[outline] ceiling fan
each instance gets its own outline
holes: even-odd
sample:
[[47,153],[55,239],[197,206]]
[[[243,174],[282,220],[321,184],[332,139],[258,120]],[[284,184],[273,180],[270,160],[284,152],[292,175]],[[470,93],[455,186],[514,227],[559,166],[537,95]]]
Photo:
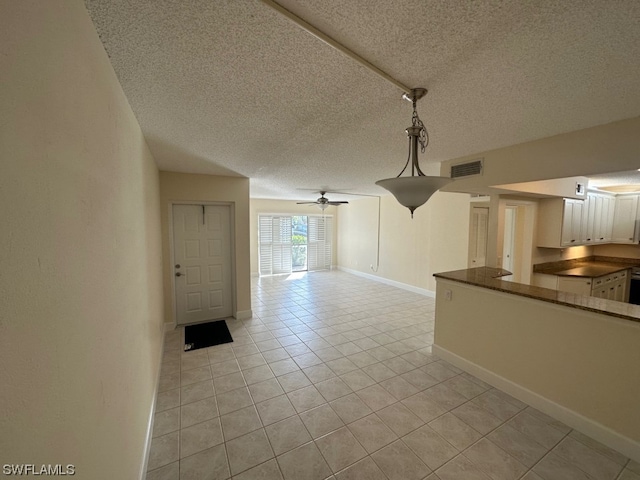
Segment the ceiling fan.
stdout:
[[310,202],[297,202],[297,204],[304,204],[317,205],[322,210],[326,209],[329,206],[338,206],[344,204],[348,204],[348,201],[331,201],[324,196],[327,192],[325,191],[320,191],[321,196],[316,201]]

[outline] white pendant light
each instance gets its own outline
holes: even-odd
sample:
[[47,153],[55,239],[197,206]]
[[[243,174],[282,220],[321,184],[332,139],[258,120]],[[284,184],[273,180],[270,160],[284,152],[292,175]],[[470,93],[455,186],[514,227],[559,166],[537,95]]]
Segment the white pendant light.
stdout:
[[[393,194],[399,203],[410,210],[412,219],[414,210],[424,204],[436,191],[452,181],[449,177],[427,176],[421,171],[418,161],[418,143],[423,154],[429,141],[427,131],[417,113],[416,102],[428,92],[423,88],[416,88],[404,94],[403,98],[412,102],[413,108],[412,125],[406,129],[409,140],[409,153],[406,164],[397,177],[380,180],[375,183]],[[401,177],[410,162],[411,161],[411,176]]]

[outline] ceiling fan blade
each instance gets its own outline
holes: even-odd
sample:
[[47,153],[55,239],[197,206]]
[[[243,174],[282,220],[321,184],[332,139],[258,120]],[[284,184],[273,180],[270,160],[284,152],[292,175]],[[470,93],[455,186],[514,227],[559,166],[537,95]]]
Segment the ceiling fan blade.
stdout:
[[319,203],[314,201],[315,202],[297,202],[297,204],[304,204],[313,205]]
[[336,205],[347,204],[350,202],[346,201],[329,201],[328,204],[331,205]]

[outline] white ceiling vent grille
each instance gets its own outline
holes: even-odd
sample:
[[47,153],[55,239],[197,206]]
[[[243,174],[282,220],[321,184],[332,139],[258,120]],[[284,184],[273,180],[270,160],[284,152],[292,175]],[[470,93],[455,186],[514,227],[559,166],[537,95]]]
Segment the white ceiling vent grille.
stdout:
[[470,162],[454,165],[451,166],[451,170],[450,175],[451,178],[456,178],[480,175],[482,174],[483,164],[483,159],[478,159]]

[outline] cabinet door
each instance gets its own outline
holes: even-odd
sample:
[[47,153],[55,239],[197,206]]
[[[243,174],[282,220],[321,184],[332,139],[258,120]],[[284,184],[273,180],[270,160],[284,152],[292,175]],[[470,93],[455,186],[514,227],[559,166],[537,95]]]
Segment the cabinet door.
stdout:
[[586,239],[585,244],[590,244],[596,242],[596,227],[595,223],[596,213],[596,208],[597,200],[596,195],[592,194],[588,194],[585,214],[586,218],[585,225],[586,223]]
[[583,218],[583,212],[584,206],[583,201],[579,200],[573,201],[572,223],[571,227],[572,233],[571,235],[572,239],[572,244],[579,244],[581,243],[583,224],[582,220]]
[[587,295],[587,296],[592,294],[592,278],[574,277],[558,277],[558,290],[561,291],[583,295]]
[[564,199],[563,216],[561,236],[561,246],[570,246],[580,244],[580,239],[582,220],[582,201],[580,200]]
[[638,210],[638,195],[616,196],[615,203],[615,208],[613,217],[612,242],[621,243],[634,243],[635,222]]
[[573,212],[573,203],[569,200],[564,199],[563,216],[561,231],[561,245],[571,245],[572,241],[575,242],[572,238]]
[[621,302],[624,302],[625,300],[624,284],[622,281],[618,281],[615,285],[615,291],[614,300]]
[[593,199],[595,206],[594,210],[593,231],[592,242],[597,243],[604,239],[603,233],[604,231],[602,227],[602,215],[604,199],[601,195],[594,195]]
[[611,234],[613,226],[613,217],[615,205],[615,197],[611,197],[603,195],[598,195],[597,198],[595,215],[596,215],[595,223],[596,227],[596,241],[602,243],[611,241]]
[[592,292],[592,296],[596,296],[601,297],[601,292],[605,292],[606,294],[606,289],[604,279],[604,277],[600,277],[596,278],[593,278]]
[[605,201],[603,207],[603,216],[604,214],[603,223],[604,226],[603,231],[603,242],[611,242],[614,219],[615,201],[615,197],[605,197]]
[[581,224],[580,243],[584,245],[590,242],[589,232],[588,227],[589,217],[590,197],[587,195],[585,199],[582,203],[582,215]]
[[629,299],[629,282],[631,270],[627,269],[620,273],[620,282],[622,286],[622,298],[622,302],[628,303]]
[[598,289],[595,294],[591,295],[600,298],[606,299],[608,296],[608,289],[607,287],[603,287]]

